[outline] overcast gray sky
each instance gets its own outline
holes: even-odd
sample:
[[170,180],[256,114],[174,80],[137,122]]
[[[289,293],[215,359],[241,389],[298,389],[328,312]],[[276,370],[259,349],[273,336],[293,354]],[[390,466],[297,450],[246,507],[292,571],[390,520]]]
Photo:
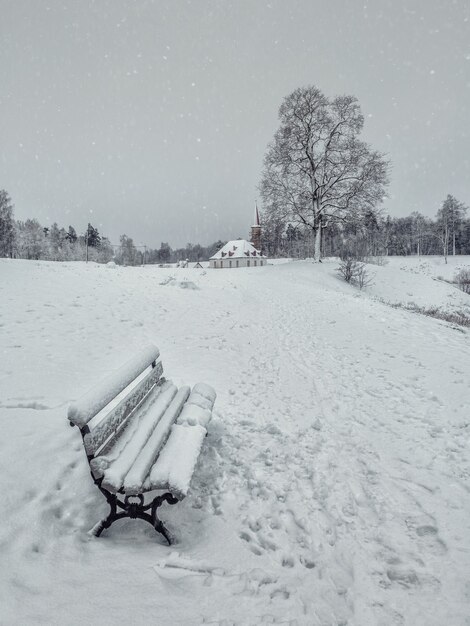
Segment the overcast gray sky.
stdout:
[[315,84],[327,95],[355,94],[366,118],[364,137],[375,148],[388,153],[393,165],[390,195],[384,208],[396,217],[417,210],[432,217],[448,192],[470,205],[470,0],[269,0],[193,0],[0,0],[0,187],[11,193],[17,218],[36,217],[43,224],[73,225],[82,232],[89,220],[115,243],[123,233],[154,247],[167,240],[172,246],[248,236],[265,150],[277,127],[277,111],[283,97],[299,86]]

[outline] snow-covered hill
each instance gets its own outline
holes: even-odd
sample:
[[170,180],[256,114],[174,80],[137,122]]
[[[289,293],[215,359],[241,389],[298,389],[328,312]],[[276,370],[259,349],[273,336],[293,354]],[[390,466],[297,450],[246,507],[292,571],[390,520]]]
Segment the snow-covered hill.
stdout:
[[[375,283],[362,293],[337,279],[334,263],[297,262],[233,271],[112,267],[93,265],[0,260],[0,485],[2,496],[0,535],[0,624],[252,624],[275,623],[365,626],[467,624],[470,613],[470,387],[470,333],[443,321],[392,308],[379,300],[455,309],[468,306],[470,298],[449,284],[433,280],[440,273],[413,269],[403,259],[372,269]],[[179,541],[169,549],[148,525],[133,521],[117,524],[99,540],[86,534],[107,509],[102,497],[91,482],[78,431],[67,426],[66,405],[149,341],[160,347],[167,376],[179,384],[206,381],[218,390],[216,410],[194,480],[191,497],[161,513]]]
[[378,258],[385,264],[382,266],[368,265],[368,270],[373,282],[371,286],[366,289],[367,293],[394,305],[401,304],[406,306],[427,309],[437,307],[444,312],[458,314],[470,319],[470,298],[454,285],[450,285],[460,270],[464,268],[470,269],[470,256],[449,257],[446,264],[443,257],[411,257],[398,257]]

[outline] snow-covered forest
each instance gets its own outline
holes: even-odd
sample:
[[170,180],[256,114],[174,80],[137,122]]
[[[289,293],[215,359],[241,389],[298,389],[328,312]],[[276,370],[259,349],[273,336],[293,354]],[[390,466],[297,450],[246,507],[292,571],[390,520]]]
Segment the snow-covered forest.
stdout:
[[[344,223],[332,223],[322,233],[322,256],[333,257],[351,253],[360,257],[424,255],[470,255],[470,221],[464,204],[449,195],[442,203],[433,219],[416,212],[407,217],[392,217],[383,213],[369,213],[360,217],[356,215]],[[0,195],[0,249],[3,255],[13,258],[62,261],[73,260],[85,260],[87,237],[89,259],[101,263],[113,260],[119,264],[130,265],[172,263],[187,259],[192,262],[205,261],[226,243],[220,240],[205,246],[198,243],[189,243],[185,247],[173,249],[169,243],[162,242],[159,248],[140,245],[136,246],[132,237],[123,234],[117,244],[113,244],[91,224],[85,232],[77,234],[76,229],[70,225],[66,228],[55,223],[45,228],[34,218],[23,221],[15,220],[12,202],[5,190]],[[313,239],[311,229],[293,221],[286,216],[267,211],[263,215],[262,243],[266,254],[271,257],[306,258],[313,256]],[[247,234],[239,233],[241,239]]]

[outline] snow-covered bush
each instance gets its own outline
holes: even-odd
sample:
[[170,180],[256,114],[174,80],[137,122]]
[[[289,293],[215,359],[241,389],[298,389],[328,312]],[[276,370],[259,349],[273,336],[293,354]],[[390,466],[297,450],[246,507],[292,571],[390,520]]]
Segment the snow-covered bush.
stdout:
[[462,268],[455,277],[454,281],[461,290],[465,293],[470,294],[470,269],[466,268]]
[[349,256],[342,259],[338,268],[337,271],[341,278],[345,280],[347,283],[352,284],[362,289],[371,284],[371,279],[368,273],[365,263],[357,260],[353,256]]
[[366,287],[372,284],[372,279],[369,275],[365,263],[358,263],[359,266],[356,273],[355,279],[355,283],[361,290]]
[[355,276],[356,269],[359,264],[356,260],[351,257],[346,258],[341,260],[341,262],[337,270],[338,274],[348,283],[353,282],[354,274]]

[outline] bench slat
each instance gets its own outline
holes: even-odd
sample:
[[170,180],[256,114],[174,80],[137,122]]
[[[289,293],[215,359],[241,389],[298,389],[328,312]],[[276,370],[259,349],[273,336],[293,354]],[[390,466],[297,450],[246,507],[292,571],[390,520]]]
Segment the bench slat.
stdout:
[[122,391],[149,366],[158,359],[160,353],[157,347],[151,345],[131,359],[124,365],[112,373],[93,389],[77,401],[69,406],[67,413],[67,417],[71,423],[81,428],[87,424],[92,418]]
[[124,449],[131,441],[138,429],[143,416],[155,402],[158,396],[169,387],[172,383],[162,378],[152,390],[152,393],[148,394],[140,405],[137,410],[132,413],[123,425],[121,429],[107,441],[105,445],[94,458],[90,460],[90,468],[95,479],[102,478],[106,469],[117,459]]
[[134,434],[117,458],[104,472],[103,483],[103,487],[113,492],[119,491],[123,485],[123,481],[138,456],[152,434],[158,422],[161,418],[177,393],[177,387],[169,382],[163,385],[160,393],[154,402],[140,420]]
[[191,480],[207,430],[201,425],[186,425],[174,424],[169,439],[168,439],[150,473],[149,484],[149,489],[167,489],[179,499],[183,499],[188,493]]
[[144,482],[160,450],[166,441],[169,435],[171,426],[179,415],[184,404],[189,396],[190,390],[188,386],[181,387],[163,416],[159,421],[155,429],[126,476],[124,480],[123,487],[126,494],[134,494],[141,493]]
[[162,363],[158,362],[154,368],[147,374],[145,378],[128,393],[91,432],[85,435],[84,439],[84,443],[87,455],[95,455],[99,449],[103,446],[113,433],[117,432],[126,419],[132,412],[142,401],[152,388],[158,381],[162,375],[163,371]]

